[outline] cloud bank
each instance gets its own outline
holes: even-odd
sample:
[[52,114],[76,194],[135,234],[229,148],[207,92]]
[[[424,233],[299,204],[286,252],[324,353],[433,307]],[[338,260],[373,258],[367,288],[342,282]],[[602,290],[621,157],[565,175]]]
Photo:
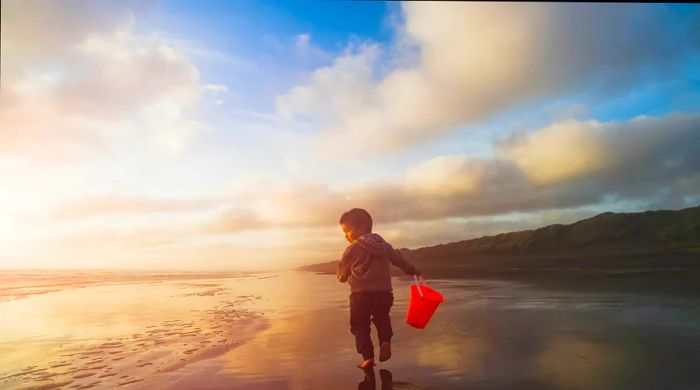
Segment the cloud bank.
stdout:
[[135,15],[149,11],[150,3],[94,1],[87,4],[77,1],[8,1],[3,3],[2,28],[3,43],[2,48],[3,65],[0,116],[3,128],[0,134],[0,157],[25,159],[30,161],[73,162],[103,154],[118,143],[146,144],[169,153],[180,153],[205,126],[197,119],[196,108],[206,87],[201,83],[199,72],[184,53],[163,36],[138,32],[135,26]]
[[273,227],[287,227],[334,226],[341,213],[353,207],[366,207],[377,220],[386,223],[435,220],[447,218],[498,215],[514,212],[529,212],[552,209],[574,208],[598,203],[607,199],[648,200],[656,196],[658,202],[684,207],[700,194],[700,154],[696,153],[700,140],[700,114],[670,114],[662,117],[640,117],[627,121],[600,122],[567,120],[524,134],[515,134],[498,144],[498,156],[490,159],[477,159],[462,155],[437,156],[407,169],[402,180],[372,182],[334,189],[322,184],[307,184],[283,188],[267,185],[269,191],[259,193],[255,199],[249,199],[247,210],[221,216],[215,223],[221,230],[230,232]]

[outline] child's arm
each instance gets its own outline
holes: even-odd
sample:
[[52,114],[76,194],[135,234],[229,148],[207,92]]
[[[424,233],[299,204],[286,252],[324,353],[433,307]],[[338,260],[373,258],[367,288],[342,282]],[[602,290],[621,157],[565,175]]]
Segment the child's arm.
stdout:
[[352,263],[350,254],[352,245],[347,247],[345,251],[337,268],[337,277],[338,281],[343,283],[347,281],[351,273],[351,267]]
[[411,275],[420,275],[420,271],[414,266],[406,260],[405,256],[400,251],[396,249],[391,249],[389,258],[392,264],[403,270],[406,274]]

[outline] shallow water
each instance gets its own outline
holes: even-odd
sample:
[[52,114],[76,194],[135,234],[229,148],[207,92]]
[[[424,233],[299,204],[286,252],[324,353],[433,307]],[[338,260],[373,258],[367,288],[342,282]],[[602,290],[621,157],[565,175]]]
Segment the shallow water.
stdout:
[[[333,277],[300,271],[234,277],[184,280],[175,277],[154,282],[98,284],[0,302],[0,388],[66,383],[65,388],[124,386],[128,388],[363,389],[517,388],[522,389],[612,389],[625,388],[666,389],[696,389],[700,387],[700,300],[696,298],[623,293],[544,290],[525,283],[473,280],[437,280],[430,283],[447,297],[426,329],[418,331],[405,323],[409,279],[394,279],[395,303],[392,312],[394,332],[392,359],[365,373],[354,366],[361,361],[349,331],[348,288]],[[122,350],[123,360],[109,360],[111,352]],[[63,373],[50,378],[45,375],[59,372]]]
[[[220,279],[212,279],[212,275],[175,274],[171,275],[96,272],[67,277],[66,272],[48,273],[42,271],[39,275],[16,274],[11,283],[2,285],[0,294],[0,388],[84,388],[121,386],[137,383],[160,373],[177,370],[186,365],[221,353],[244,342],[266,326],[262,315],[255,310],[255,303],[260,297],[240,293],[223,285],[251,276]],[[9,271],[2,278],[10,279]]]

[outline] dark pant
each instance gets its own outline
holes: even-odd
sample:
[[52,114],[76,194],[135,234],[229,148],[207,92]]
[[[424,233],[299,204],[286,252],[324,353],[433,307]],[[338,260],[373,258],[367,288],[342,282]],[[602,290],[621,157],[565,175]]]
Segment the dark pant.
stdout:
[[393,304],[393,293],[386,291],[374,291],[368,292],[351,293],[350,297],[350,318],[351,332],[355,337],[357,352],[361,354],[364,359],[374,358],[374,349],[370,334],[370,325],[373,321],[377,330],[380,345],[385,341],[390,341],[393,334],[389,313],[390,309]]

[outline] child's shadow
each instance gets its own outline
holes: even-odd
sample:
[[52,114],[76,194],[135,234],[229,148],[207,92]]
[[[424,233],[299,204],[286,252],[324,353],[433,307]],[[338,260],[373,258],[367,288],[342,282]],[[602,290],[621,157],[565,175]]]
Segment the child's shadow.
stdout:
[[[370,368],[363,369],[365,376],[363,380],[358,384],[358,390],[376,390],[376,375],[373,367],[368,367]],[[393,375],[389,370],[385,369],[380,369],[379,371],[381,382],[381,390],[389,390],[393,389]]]

